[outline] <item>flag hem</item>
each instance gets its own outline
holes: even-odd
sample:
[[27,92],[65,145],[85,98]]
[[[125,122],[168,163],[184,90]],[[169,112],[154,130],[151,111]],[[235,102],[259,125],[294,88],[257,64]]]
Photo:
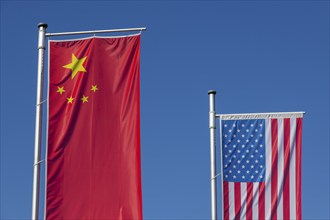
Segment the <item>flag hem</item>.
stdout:
[[46,129],[45,156],[45,171],[44,179],[45,177],[44,184],[44,214],[43,212],[44,218],[42,219],[46,219],[47,197],[47,180],[48,172],[47,174],[48,156],[48,139],[49,121],[49,100],[50,76],[50,40],[48,40],[48,47],[47,60],[48,58],[47,67],[47,100],[46,115]]
[[53,40],[49,39],[48,42],[66,42],[70,41],[85,40],[95,38],[123,38],[137,36],[141,35],[141,33],[136,33],[138,34],[121,35],[115,36],[94,36],[79,38],[67,39],[57,40]]
[[305,112],[279,112],[277,113],[256,113],[238,114],[217,114],[216,116],[220,118],[222,120],[227,120],[252,119],[261,119],[280,118],[303,118],[303,114],[304,116]]

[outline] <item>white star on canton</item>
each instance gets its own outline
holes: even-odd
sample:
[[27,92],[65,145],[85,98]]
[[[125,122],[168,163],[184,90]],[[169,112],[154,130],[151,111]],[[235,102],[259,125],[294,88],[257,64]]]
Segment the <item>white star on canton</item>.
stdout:
[[264,135],[261,134],[258,136],[262,137]]
[[237,142],[240,143],[240,140],[238,138]]
[[236,155],[233,155],[233,158],[236,158]]
[[255,173],[258,173],[258,170],[256,170]]
[[252,148],[255,146],[253,145],[249,146]]
[[227,124],[225,124],[224,127],[227,127]]
[[260,127],[264,126],[262,125],[264,124],[259,124]]
[[255,132],[258,132],[258,129],[255,129]]
[[249,156],[252,158],[255,156],[253,155]]
[[234,174],[233,178],[236,179],[236,176]]
[[242,179],[245,179],[245,176],[242,176]]
[[254,137],[254,135],[252,134],[249,136]]
[[242,148],[245,148],[245,145],[243,143]]
[[233,145],[233,148],[236,148],[236,145]]
[[245,136],[243,133],[242,135],[243,139]]
[[233,168],[236,169],[236,165],[233,165]]
[[254,165],[249,166],[253,169],[254,167]]
[[242,127],[245,127],[244,123],[243,125],[242,123]]
[[236,172],[239,174],[242,172],[239,170]]
[[232,173],[231,169],[230,171],[229,169],[229,173]]
[[240,129],[237,129],[237,132],[240,132]]
[[252,175],[251,178],[252,179],[255,177]]
[[255,125],[252,124],[249,126],[253,127]]
[[229,131],[230,132],[232,132],[231,128]]
[[245,172],[248,174],[251,172],[248,170]]
[[260,161],[256,160],[255,159],[255,163],[258,163]]
[[260,165],[260,168],[263,168],[263,165]]
[[247,160],[246,163],[249,163],[251,161]]
[[258,139],[256,139],[255,141],[257,144],[258,140]]
[[237,153],[240,153],[242,151],[238,150],[237,149]]
[[245,157],[245,155],[242,155],[243,160]]
[[246,129],[247,134],[249,131],[249,129]]
[[239,161],[238,159],[237,163],[241,163],[240,159]]
[[243,170],[245,167],[245,165],[242,165]]

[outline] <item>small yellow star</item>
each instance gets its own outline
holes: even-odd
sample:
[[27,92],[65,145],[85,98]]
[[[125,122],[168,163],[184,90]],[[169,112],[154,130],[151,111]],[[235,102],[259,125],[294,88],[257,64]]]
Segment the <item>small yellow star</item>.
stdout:
[[64,91],[65,93],[64,87],[65,86],[61,87],[58,87],[58,88],[57,92],[60,93],[61,96]]
[[70,102],[72,104],[74,99],[71,95],[68,99],[67,97],[68,103],[67,101],[68,105]]
[[91,91],[92,90],[94,92],[96,92],[98,90],[97,85],[92,85]]
[[83,64],[85,61],[87,57],[87,56],[80,59],[76,59],[78,58],[73,54],[72,55],[72,59],[71,63],[67,64],[68,65],[63,66],[64,68],[71,69],[72,71],[72,80],[75,77],[78,72],[86,72],[86,70],[83,65]]
[[83,97],[81,99],[83,103],[88,102],[88,96],[84,96],[83,94]]

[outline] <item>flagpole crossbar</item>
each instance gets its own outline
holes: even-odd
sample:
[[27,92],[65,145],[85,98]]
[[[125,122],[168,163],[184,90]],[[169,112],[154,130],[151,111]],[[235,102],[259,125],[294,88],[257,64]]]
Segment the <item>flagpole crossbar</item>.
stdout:
[[46,33],[45,37],[58,36],[74,35],[85,34],[91,34],[106,33],[123,32],[140,31],[145,31],[148,29],[145,27],[140,27],[138,28],[131,28],[117,29],[101,30],[83,31],[70,32],[52,33]]

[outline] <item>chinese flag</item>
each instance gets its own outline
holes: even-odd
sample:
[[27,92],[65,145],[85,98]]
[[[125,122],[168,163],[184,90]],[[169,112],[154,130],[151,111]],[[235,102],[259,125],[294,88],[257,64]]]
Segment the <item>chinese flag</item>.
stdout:
[[49,41],[49,107],[46,200],[46,219],[67,219],[74,220],[89,219],[93,220],[128,219],[142,219],[142,204],[140,158],[140,61],[140,34],[135,36],[107,38],[96,37],[85,39],[66,41]]

